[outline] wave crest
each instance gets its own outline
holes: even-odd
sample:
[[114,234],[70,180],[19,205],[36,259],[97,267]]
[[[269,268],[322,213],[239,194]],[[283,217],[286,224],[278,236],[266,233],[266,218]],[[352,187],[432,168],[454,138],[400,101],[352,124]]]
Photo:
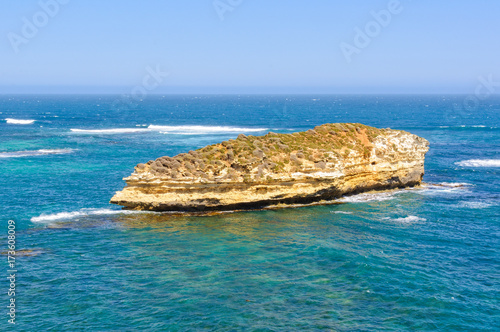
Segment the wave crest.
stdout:
[[234,133],[239,133],[262,132],[268,130],[268,128],[253,128],[243,127],[221,126],[212,126],[190,125],[172,126],[150,125],[146,128],[121,128],[99,129],[70,129],[71,132],[83,134],[123,134],[128,133],[151,132],[159,132],[165,134],[190,135],[217,134]]
[[147,129],[159,131],[165,133],[179,134],[188,135],[203,134],[230,133],[255,132],[259,132],[266,131],[268,128],[251,128],[243,127],[221,126],[210,126],[192,125],[170,126],[150,125]]
[[114,129],[88,129],[90,130],[82,129],[70,129],[71,132],[86,134],[111,134],[132,133],[148,131],[150,131],[146,128],[116,128]]
[[465,167],[500,167],[500,160],[498,159],[486,159],[482,160],[478,159],[470,159],[472,160],[467,160],[454,163],[458,166]]
[[74,149],[42,149],[38,150],[28,150],[22,151],[4,152],[0,152],[0,158],[10,158],[25,157],[38,156],[49,155],[66,154],[71,153],[75,151]]
[[363,193],[350,196],[346,196],[338,199],[337,201],[339,202],[350,203],[360,203],[376,201],[384,201],[388,200],[393,199],[395,194],[399,191],[395,190],[394,191],[388,192]]
[[492,206],[494,206],[494,204],[489,202],[483,201],[464,201],[457,205],[457,207],[461,208],[476,209],[483,209],[488,208]]
[[68,212],[63,212],[52,214],[41,214],[40,216],[31,218],[31,222],[38,223],[48,223],[56,221],[68,220],[73,219],[79,217],[83,217],[95,215],[106,215],[123,214],[146,213],[152,213],[147,211],[136,211],[118,210],[106,209],[82,209],[78,211]]
[[18,119],[10,118],[6,118],[5,121],[10,124],[18,124],[23,125],[32,124],[37,120],[28,120]]
[[427,219],[416,216],[411,215],[403,218],[401,218],[391,219],[398,222],[405,223],[422,222],[427,221]]

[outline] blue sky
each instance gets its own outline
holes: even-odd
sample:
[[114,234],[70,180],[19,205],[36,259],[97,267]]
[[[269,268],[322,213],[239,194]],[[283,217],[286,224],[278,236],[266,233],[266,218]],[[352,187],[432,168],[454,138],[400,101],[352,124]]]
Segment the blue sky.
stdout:
[[[472,93],[480,76],[493,75],[494,81],[500,81],[500,19],[500,1],[435,1],[399,1],[399,10],[381,25],[372,14],[396,5],[398,0],[380,1],[286,0],[217,0],[219,14],[212,0],[175,1],[171,0],[130,1],[62,0],[56,13],[45,14],[40,3],[52,3],[58,0],[0,0],[0,93],[29,93],[36,92],[59,93],[122,93],[142,84],[150,67],[170,72],[152,89],[153,93]],[[354,43],[358,27],[365,34],[367,26],[371,27],[368,46]],[[340,45],[357,47],[357,51],[346,58]],[[35,34],[24,26],[37,22]]]

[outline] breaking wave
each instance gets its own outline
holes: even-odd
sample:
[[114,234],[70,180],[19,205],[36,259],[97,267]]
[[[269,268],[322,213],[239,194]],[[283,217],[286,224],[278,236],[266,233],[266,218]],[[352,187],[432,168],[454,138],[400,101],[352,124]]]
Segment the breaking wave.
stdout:
[[350,196],[346,196],[338,199],[337,201],[339,202],[350,203],[359,203],[377,201],[384,201],[388,200],[393,199],[395,194],[396,194],[401,191],[392,191],[390,192],[367,193],[363,193]]
[[6,118],[6,122],[10,124],[18,124],[23,125],[32,124],[37,120],[24,120],[20,119]]
[[252,128],[242,127],[220,126],[201,126],[197,125],[189,126],[168,126],[150,125],[147,129],[159,131],[163,133],[176,134],[193,135],[197,134],[224,133],[261,132],[267,130],[267,128]]
[[425,195],[439,196],[451,194],[458,195],[463,194],[461,193],[470,191],[471,184],[467,183],[444,182],[440,183],[435,183],[437,184],[429,183],[425,183],[421,185],[421,189],[417,191]]
[[482,209],[490,207],[494,205],[494,204],[488,202],[480,201],[464,201],[457,205],[457,207],[461,208],[478,209]]
[[450,182],[442,182],[438,184],[439,186],[455,188],[471,186],[472,185],[468,183]]
[[159,132],[165,134],[191,135],[214,134],[239,133],[262,132],[268,130],[267,128],[252,128],[242,127],[220,126],[200,126],[196,125],[190,126],[185,125],[183,126],[170,126],[150,125],[146,128],[122,128],[100,129],[70,129],[70,132],[82,134],[123,134],[128,133],[151,132]]
[[38,156],[49,155],[66,154],[71,153],[75,151],[74,149],[42,149],[38,150],[30,150],[22,151],[4,152],[0,152],[0,158],[10,158],[25,157]]
[[93,129],[89,130],[83,129],[70,129],[71,131],[72,132],[84,134],[113,134],[132,133],[148,131],[150,131],[146,128],[118,128],[114,129]]
[[477,159],[470,159],[472,160],[467,160],[454,163],[458,166],[465,167],[500,167],[500,160],[498,159],[487,159],[483,160]]
[[387,218],[385,219],[390,219],[390,220],[402,223],[407,223],[422,222],[427,221],[427,219],[416,216],[410,215],[410,216],[399,218],[393,219]]
[[80,209],[82,210],[71,212],[64,212],[52,214],[41,214],[40,216],[31,218],[31,222],[38,223],[48,223],[56,221],[68,220],[73,219],[79,217],[83,217],[95,215],[105,215],[126,214],[149,213],[152,212],[136,211],[119,210],[105,209]]
[[497,129],[497,127],[491,127],[484,125],[457,125],[457,126],[441,125],[443,126],[439,126],[439,128],[444,129],[457,129],[480,128],[484,128],[493,129]]
[[468,183],[454,183],[443,182],[438,184],[424,183],[420,186],[400,189],[395,189],[387,191],[375,192],[370,192],[347,196],[337,199],[336,202],[349,203],[381,202],[397,198],[398,195],[407,192],[412,192],[420,194],[438,195],[445,194],[467,190],[472,185]]

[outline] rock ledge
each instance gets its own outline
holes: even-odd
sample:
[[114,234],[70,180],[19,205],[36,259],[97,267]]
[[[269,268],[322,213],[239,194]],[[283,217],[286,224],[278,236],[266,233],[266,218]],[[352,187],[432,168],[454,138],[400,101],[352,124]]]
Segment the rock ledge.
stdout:
[[379,129],[359,124],[323,124],[307,131],[290,134],[269,133],[263,136],[247,136],[240,134],[238,138],[172,157],[163,157],[136,166],[133,174],[124,179],[128,185],[111,199],[111,203],[121,205],[128,209],[142,210],[192,212],[255,209],[284,204],[308,204],[320,201],[330,201],[341,196],[369,191],[406,187],[420,184],[424,173],[424,160],[429,144],[427,140],[404,131],[387,129]]

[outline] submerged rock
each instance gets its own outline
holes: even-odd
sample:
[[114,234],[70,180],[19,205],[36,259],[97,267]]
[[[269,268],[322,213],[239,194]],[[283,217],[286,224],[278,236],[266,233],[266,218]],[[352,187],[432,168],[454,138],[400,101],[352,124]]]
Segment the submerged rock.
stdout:
[[[45,253],[45,251],[41,249],[21,249],[15,251],[15,255],[16,257],[27,256],[37,256]],[[4,255],[7,256],[11,254],[11,251],[2,251],[1,253],[0,251],[0,255]]]
[[279,204],[308,204],[324,200],[331,200],[347,194],[353,194],[367,191],[406,187],[420,184],[424,173],[424,160],[429,144],[427,140],[404,131],[388,129],[379,129],[359,124],[325,124],[304,132],[289,134],[268,133],[264,136],[238,136],[238,138],[172,157],[164,157],[136,166],[134,174],[124,179],[128,185],[111,199],[111,203],[121,205],[128,209],[160,211],[203,211],[257,209]]

